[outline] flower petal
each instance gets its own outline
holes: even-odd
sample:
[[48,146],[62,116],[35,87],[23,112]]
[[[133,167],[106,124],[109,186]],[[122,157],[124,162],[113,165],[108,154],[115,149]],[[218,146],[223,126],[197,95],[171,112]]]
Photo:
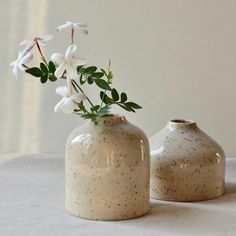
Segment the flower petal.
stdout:
[[60,111],[62,106],[64,103],[64,98],[62,99],[56,104],[54,108],[54,112],[56,113]]
[[40,37],[41,41],[46,41],[46,42],[50,41],[53,37],[53,35],[45,35]]
[[56,91],[57,94],[63,97],[67,97],[68,95],[68,88],[65,86],[61,86],[57,88]]
[[79,103],[82,101],[86,100],[87,96],[83,93],[78,93],[73,95],[72,94],[71,98],[74,102]]
[[36,44],[34,40],[25,40],[20,43],[21,46],[25,46],[25,50],[24,48],[23,53],[25,51],[26,52],[32,50],[32,49]]
[[77,28],[88,28],[88,25],[83,23],[81,23],[77,22],[79,23],[74,23],[74,26]]
[[16,59],[15,61],[11,62],[12,63],[8,66],[13,67],[16,65],[17,61]]
[[9,65],[12,67],[13,67],[12,70],[13,74],[15,78],[18,78],[18,70],[23,70],[21,71],[25,70],[24,66],[22,64],[29,62],[31,59],[32,61],[32,55],[28,52],[25,50],[20,50],[18,53],[18,58]]
[[88,34],[88,26],[86,24],[80,23],[74,23],[74,27],[78,30],[84,33],[84,34]]
[[18,79],[18,68],[16,64],[13,68],[12,73],[13,71],[13,75],[15,79]]
[[88,30],[84,29],[79,30],[86,35],[89,33]]
[[38,38],[40,39],[38,41],[41,46],[47,46],[47,43],[54,37],[51,35],[46,35]]
[[51,57],[51,59],[55,64],[59,65],[65,62],[65,58],[64,55],[57,53],[53,53]]
[[68,80],[69,79],[77,79],[78,78],[77,67],[72,65],[67,65],[66,70]]
[[66,64],[64,63],[63,63],[59,65],[54,74],[59,80],[62,76],[66,68]]
[[73,24],[70,22],[68,20],[65,24],[61,25],[56,28],[57,31],[60,31],[71,26]]
[[76,51],[77,47],[75,44],[71,44],[68,48],[65,54],[65,58],[67,61],[70,60],[70,59],[74,53]]
[[24,71],[25,71],[26,68],[21,64],[19,64],[17,65],[19,70]]
[[27,53],[20,61],[19,63],[22,64],[26,64],[30,62],[31,60],[32,62],[33,56],[31,53]]
[[72,113],[75,111],[73,110],[77,108],[76,104],[72,101],[71,97],[67,97],[69,98],[65,98],[63,103],[61,107],[61,110],[65,113]]
[[24,46],[34,42],[33,40],[23,40],[20,44],[20,46]]
[[19,62],[28,52],[25,50],[21,50],[18,52],[18,56],[16,62],[19,63]]

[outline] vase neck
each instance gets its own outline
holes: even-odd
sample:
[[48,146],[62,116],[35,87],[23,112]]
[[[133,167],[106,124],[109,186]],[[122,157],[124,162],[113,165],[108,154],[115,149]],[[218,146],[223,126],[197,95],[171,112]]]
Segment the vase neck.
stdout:
[[101,117],[101,118],[98,123],[98,125],[114,125],[127,122],[126,118],[124,116],[116,115],[112,115],[114,114],[106,116],[105,117]]
[[167,125],[169,127],[167,128],[174,129],[197,129],[198,127],[195,121],[182,119],[174,119],[170,121],[169,121]]

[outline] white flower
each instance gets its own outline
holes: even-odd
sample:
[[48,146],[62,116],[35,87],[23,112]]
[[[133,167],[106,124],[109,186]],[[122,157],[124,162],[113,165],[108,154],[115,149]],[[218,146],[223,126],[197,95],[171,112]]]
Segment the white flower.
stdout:
[[86,99],[86,95],[82,93],[77,93],[73,95],[70,95],[68,88],[69,87],[64,86],[56,88],[56,92],[57,94],[63,97],[59,103],[54,107],[54,112],[63,111],[61,112],[68,113],[73,113],[74,111],[74,109],[78,109],[78,104]]
[[87,97],[86,96],[84,93],[78,93],[71,95],[71,98],[74,102],[79,104],[80,102],[86,100]]
[[26,68],[23,66],[28,63],[33,59],[33,55],[30,53],[24,50],[25,51],[19,51],[18,56],[18,58],[9,65],[14,68],[12,70],[12,71],[15,78],[17,79],[18,77],[18,70],[24,71]]
[[65,70],[67,74],[67,79],[75,79],[78,77],[77,70],[77,66],[86,64],[85,60],[81,59],[77,56],[75,54],[76,49],[77,49],[76,45],[72,44],[68,47],[68,48],[65,54],[65,55],[60,54],[58,53],[54,53],[51,57],[51,59],[56,65],[57,63],[58,67],[55,72],[55,76],[58,78],[61,78],[64,72]]
[[49,41],[54,37],[51,35],[44,35],[46,36],[35,37],[34,39],[30,40],[23,40],[20,44],[20,46],[25,46],[25,50],[28,51],[32,50],[32,49],[37,43],[41,46],[46,46],[48,42]]
[[76,29],[84,33],[84,34],[88,34],[88,26],[86,24],[80,23],[73,23],[69,21],[68,20],[65,24],[61,25],[56,28],[58,32],[59,31],[60,31],[67,28],[71,28],[72,30]]

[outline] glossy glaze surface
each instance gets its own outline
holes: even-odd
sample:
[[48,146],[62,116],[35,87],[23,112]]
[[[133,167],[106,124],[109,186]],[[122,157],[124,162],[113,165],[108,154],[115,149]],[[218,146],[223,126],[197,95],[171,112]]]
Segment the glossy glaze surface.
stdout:
[[197,124],[193,121],[185,120],[174,120],[169,122],[162,130],[150,138],[151,160],[151,198],[166,200],[181,201],[196,201],[210,199],[220,196],[224,193],[224,185],[225,157],[222,148],[211,138],[198,128]]
[[82,126],[73,131],[68,138],[66,149],[65,169],[66,173],[66,209],[73,215],[83,218],[95,220],[117,220],[133,218],[143,215],[148,212],[150,207],[149,198],[150,157],[149,145],[146,135],[138,128],[129,123],[123,116],[113,116],[104,118],[96,125],[89,121]]

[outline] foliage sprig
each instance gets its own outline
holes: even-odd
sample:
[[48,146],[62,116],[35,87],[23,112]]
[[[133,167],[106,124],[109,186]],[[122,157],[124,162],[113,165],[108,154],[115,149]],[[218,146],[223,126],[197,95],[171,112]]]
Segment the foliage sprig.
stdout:
[[[55,106],[54,110],[56,111],[60,110],[66,113],[74,113],[84,118],[92,120],[96,124],[101,117],[109,115],[112,106],[116,105],[129,112],[136,112],[137,109],[141,109],[142,107],[136,103],[129,101],[126,93],[117,91],[112,85],[113,79],[113,74],[111,70],[111,63],[109,59],[108,69],[99,69],[95,66],[86,66],[87,63],[79,62],[80,59],[74,54],[77,48],[74,42],[74,33],[75,29],[79,30],[86,34],[88,33],[86,24],[68,22],[56,28],[59,31],[66,28],[71,28],[71,43],[64,55],[56,53],[51,56],[51,60],[47,60],[43,53],[41,46],[43,46],[53,37],[48,35],[41,37],[36,37],[32,40],[24,40],[20,45],[26,45],[23,51],[20,51],[18,57],[11,65],[13,68],[13,72],[16,76],[18,69],[23,70],[30,75],[39,79],[42,84],[49,82],[55,82],[61,79],[67,81],[67,86],[57,88],[56,92],[64,98]],[[85,84],[94,85],[100,89],[98,95],[99,99],[98,103],[93,103],[82,88]],[[25,64],[32,60],[33,56],[30,52],[36,46],[41,59],[40,65],[31,67]]]

